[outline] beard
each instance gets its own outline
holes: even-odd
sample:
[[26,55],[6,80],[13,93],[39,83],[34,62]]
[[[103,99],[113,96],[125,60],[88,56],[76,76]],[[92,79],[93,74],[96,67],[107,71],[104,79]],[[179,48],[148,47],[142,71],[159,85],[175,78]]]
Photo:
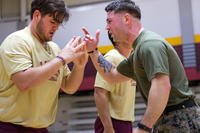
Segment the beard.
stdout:
[[38,36],[42,42],[47,42],[52,40],[52,38],[51,37],[47,37],[45,34],[45,25],[42,19],[38,22],[38,23],[36,27],[36,29]]

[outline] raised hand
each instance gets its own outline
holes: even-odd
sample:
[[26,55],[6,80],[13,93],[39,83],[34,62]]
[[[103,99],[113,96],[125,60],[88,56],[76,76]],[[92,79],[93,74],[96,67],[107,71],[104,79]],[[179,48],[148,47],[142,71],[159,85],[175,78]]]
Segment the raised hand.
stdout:
[[87,50],[88,52],[92,51],[96,49],[99,41],[100,30],[98,29],[95,34],[95,38],[89,34],[88,30],[84,27],[82,29],[85,35],[84,41],[86,41]]
[[58,55],[61,56],[65,59],[66,64],[67,63],[68,63],[72,61],[76,58],[80,56],[85,54],[86,50],[86,41],[82,41],[80,37],[73,37],[62,50],[60,54]]

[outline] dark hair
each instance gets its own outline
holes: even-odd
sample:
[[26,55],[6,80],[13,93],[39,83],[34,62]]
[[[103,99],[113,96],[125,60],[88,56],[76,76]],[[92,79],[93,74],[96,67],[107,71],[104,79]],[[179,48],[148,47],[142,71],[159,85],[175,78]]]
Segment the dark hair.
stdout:
[[39,10],[41,12],[42,16],[44,16],[48,14],[52,15],[55,21],[59,23],[62,23],[64,19],[66,22],[69,18],[69,12],[65,5],[64,1],[60,0],[33,0],[31,4],[31,19],[33,18],[33,14],[35,10]]
[[107,32],[109,40],[110,40],[114,47],[116,46],[116,43],[113,39],[110,33],[108,32]]
[[110,3],[110,4],[105,7],[105,11],[107,12],[114,11],[116,13],[123,12],[127,12],[133,16],[134,17],[138,18],[140,21],[141,17],[141,12],[139,6],[136,5],[135,2],[134,2],[130,0],[114,0],[114,1]]

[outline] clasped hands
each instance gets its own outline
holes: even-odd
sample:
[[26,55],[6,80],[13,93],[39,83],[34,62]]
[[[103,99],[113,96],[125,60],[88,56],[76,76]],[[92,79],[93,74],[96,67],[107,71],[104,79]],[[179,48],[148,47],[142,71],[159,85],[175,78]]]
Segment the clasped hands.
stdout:
[[97,30],[95,36],[95,38],[89,34],[88,30],[87,29],[83,27],[82,29],[84,33],[84,38],[82,38],[79,36],[74,36],[65,46],[61,51],[59,54],[59,56],[63,57],[65,61],[67,64],[73,61],[74,65],[78,67],[85,67],[86,64],[88,60],[88,51],[91,51],[96,49],[97,47],[98,41],[99,43],[99,38],[100,30]]

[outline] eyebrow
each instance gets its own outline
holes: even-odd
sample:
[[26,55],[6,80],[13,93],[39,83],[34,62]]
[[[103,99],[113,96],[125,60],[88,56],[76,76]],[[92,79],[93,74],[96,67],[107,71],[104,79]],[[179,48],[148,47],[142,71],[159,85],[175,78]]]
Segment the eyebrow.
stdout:
[[59,19],[58,15],[56,18],[56,16],[52,16],[53,20],[57,22],[58,23],[62,23],[63,19],[64,18],[60,19]]
[[[49,18],[50,17],[56,22],[60,24],[63,22],[64,17],[60,15],[56,15],[55,13],[53,14],[49,14]],[[60,18],[60,19],[59,20],[59,18]]]

